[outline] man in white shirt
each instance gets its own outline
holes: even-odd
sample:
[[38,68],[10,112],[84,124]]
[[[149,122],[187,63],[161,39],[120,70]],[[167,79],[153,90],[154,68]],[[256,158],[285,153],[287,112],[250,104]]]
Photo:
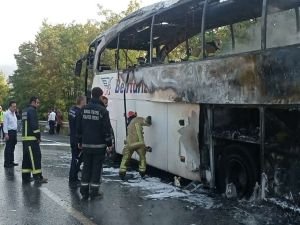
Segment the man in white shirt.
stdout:
[[52,108],[51,112],[48,117],[49,126],[50,130],[49,129],[49,134],[53,135],[54,134],[54,130],[55,124],[56,114]]
[[14,154],[15,146],[17,143],[17,118],[15,113],[16,109],[16,102],[14,101],[10,101],[9,104],[9,109],[5,112],[4,117],[3,129],[4,131],[6,143],[4,155],[4,167],[6,168],[10,168],[18,165],[18,164],[14,162]]

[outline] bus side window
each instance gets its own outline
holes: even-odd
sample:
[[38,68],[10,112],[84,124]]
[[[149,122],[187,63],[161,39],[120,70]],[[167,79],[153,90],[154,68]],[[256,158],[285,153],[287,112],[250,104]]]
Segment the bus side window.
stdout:
[[111,49],[105,49],[99,56],[99,57],[97,65],[97,69],[99,72],[103,72],[108,71],[115,70],[116,66],[115,65],[115,50]]
[[[235,48],[231,50],[227,49],[229,53],[234,53],[232,54],[238,53],[254,51],[259,50],[261,47],[261,17],[253,19],[252,19],[234,24],[233,25],[233,31],[235,39]],[[223,51],[226,52],[225,48]]]
[[147,51],[143,50],[136,50],[120,49],[119,58],[119,69],[120,71],[124,70],[141,66],[141,67],[147,65]]
[[300,43],[300,36],[297,30],[296,13],[295,9],[286,10],[286,11],[277,12],[273,13],[274,8],[272,3],[276,3],[276,1],[270,1],[268,6],[267,29],[267,48],[279,47],[293,44]]

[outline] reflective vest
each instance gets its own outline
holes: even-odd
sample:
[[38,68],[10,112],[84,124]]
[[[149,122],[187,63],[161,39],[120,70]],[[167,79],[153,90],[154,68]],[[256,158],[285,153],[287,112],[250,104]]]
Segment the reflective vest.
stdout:
[[0,123],[3,123],[4,121],[4,112],[2,110],[0,113]]
[[40,140],[41,136],[39,126],[37,112],[35,107],[31,106],[30,106],[23,110],[22,115],[22,141],[31,141]]

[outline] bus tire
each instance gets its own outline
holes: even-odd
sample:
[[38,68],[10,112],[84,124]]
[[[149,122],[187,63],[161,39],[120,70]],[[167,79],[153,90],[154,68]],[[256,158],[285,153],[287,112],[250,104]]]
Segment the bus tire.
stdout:
[[225,148],[217,164],[218,167],[216,176],[217,180],[217,188],[222,192],[220,193],[225,193],[227,184],[233,183],[236,187],[238,198],[246,197],[246,198],[250,197],[253,192],[255,184],[257,180],[258,172],[257,166],[252,156],[243,146],[239,145],[232,145]]

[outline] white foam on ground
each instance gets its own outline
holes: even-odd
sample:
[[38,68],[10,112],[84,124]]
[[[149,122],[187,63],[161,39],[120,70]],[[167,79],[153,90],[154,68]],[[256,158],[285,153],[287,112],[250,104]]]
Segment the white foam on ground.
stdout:
[[299,214],[300,214],[300,208],[295,206],[293,206],[289,204],[287,203],[289,202],[285,202],[278,199],[273,198],[269,198],[266,200],[284,209],[287,209]]
[[[204,194],[194,193],[185,190],[185,191],[170,184],[163,183],[160,178],[152,177],[148,177],[144,179],[140,179],[138,172],[130,172],[126,174],[133,175],[133,179],[129,179],[127,182],[123,182],[122,184],[128,186],[141,189],[146,192],[144,197],[148,199],[157,200],[161,200],[169,198],[180,199],[185,201],[207,209],[213,208],[215,205],[213,199]],[[103,171],[104,172],[103,177],[103,181],[106,182],[117,181],[108,177],[113,177],[118,176],[119,169],[115,168],[104,168]]]

